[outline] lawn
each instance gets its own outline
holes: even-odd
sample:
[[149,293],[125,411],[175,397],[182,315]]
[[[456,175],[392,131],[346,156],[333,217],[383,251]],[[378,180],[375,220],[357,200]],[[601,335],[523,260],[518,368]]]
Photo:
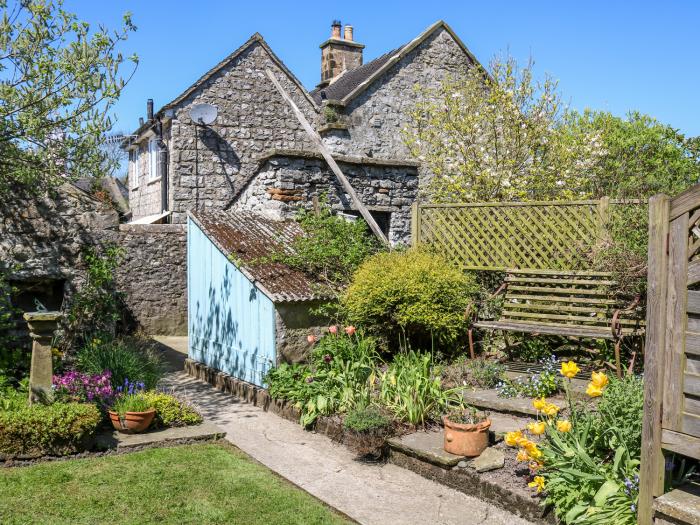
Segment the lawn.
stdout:
[[187,524],[339,524],[348,522],[311,496],[287,482],[231,447],[214,444],[204,444],[147,450],[123,455],[45,463],[27,467],[0,469],[0,523],[85,524],[109,523],[134,524],[168,523]]

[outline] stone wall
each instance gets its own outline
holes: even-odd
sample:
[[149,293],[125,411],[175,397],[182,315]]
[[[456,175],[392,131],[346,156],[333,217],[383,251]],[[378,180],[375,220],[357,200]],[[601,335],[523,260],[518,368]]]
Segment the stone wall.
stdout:
[[64,184],[48,194],[35,196],[17,189],[11,197],[0,202],[0,266],[11,269],[10,278],[19,282],[30,282],[56,280],[65,281],[66,292],[70,292],[85,276],[80,256],[85,246],[98,244],[116,237],[119,220],[118,213],[109,206],[97,200],[71,184]]
[[[233,209],[257,211],[275,219],[293,218],[299,207],[312,208],[314,197],[321,198],[325,194],[333,208],[340,211],[349,211],[353,209],[347,195],[324,161],[313,153],[280,151],[262,163],[260,170],[235,203]],[[390,214],[389,239],[393,244],[408,243],[410,239],[410,206],[417,196],[418,182],[416,166],[409,162],[380,161],[373,159],[354,159],[346,157],[337,157],[339,165],[365,206],[371,211]]]
[[186,225],[120,225],[119,230],[119,243],[125,251],[124,259],[118,270],[117,279],[119,289],[125,293],[125,303],[129,316],[140,329],[150,334],[175,335],[187,335],[187,274]]
[[[192,94],[176,106],[171,132],[171,165],[169,188],[169,200],[174,222],[185,222],[187,209],[226,208],[254,174],[262,153],[272,148],[307,149],[311,146],[308,138],[286,103],[265,74],[266,67],[271,70],[307,117],[313,121],[317,118],[316,108],[273,60],[261,42],[255,41],[233,60],[209,79]],[[215,122],[206,128],[194,126],[189,116],[191,105],[209,102],[218,108],[218,116]]]
[[309,302],[288,302],[275,304],[276,329],[275,336],[275,341],[278,364],[283,363],[299,363],[306,362],[312,347],[308,342],[307,338],[310,333],[321,337],[328,325],[328,320],[312,314],[311,309],[319,306],[319,303]]

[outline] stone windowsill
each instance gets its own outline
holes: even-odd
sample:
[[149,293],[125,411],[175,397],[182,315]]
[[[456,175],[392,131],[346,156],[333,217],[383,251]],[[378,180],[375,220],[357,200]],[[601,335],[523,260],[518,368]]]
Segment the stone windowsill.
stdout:
[[147,182],[147,185],[151,185],[161,181],[161,177],[158,177],[158,178],[151,180]]

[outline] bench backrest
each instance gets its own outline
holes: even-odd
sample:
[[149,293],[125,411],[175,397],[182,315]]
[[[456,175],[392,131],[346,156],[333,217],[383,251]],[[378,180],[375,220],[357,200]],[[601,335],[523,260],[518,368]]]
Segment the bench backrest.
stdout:
[[[587,272],[519,269],[507,271],[506,281],[507,287],[501,315],[502,321],[559,326],[602,328],[609,329],[616,310],[626,308],[630,304],[615,296],[616,284],[611,274],[602,272]],[[635,333],[643,323],[640,310],[621,312],[619,319],[623,334]]]

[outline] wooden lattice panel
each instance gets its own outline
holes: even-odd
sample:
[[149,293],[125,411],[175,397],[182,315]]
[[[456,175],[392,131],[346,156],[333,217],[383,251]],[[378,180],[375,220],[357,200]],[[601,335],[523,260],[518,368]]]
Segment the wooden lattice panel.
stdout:
[[417,244],[428,245],[465,269],[502,270],[509,268],[576,270],[587,268],[586,253],[602,236],[603,214],[607,208],[608,201],[597,201],[551,202],[545,203],[484,203],[457,205],[423,205],[416,207],[414,230]]

